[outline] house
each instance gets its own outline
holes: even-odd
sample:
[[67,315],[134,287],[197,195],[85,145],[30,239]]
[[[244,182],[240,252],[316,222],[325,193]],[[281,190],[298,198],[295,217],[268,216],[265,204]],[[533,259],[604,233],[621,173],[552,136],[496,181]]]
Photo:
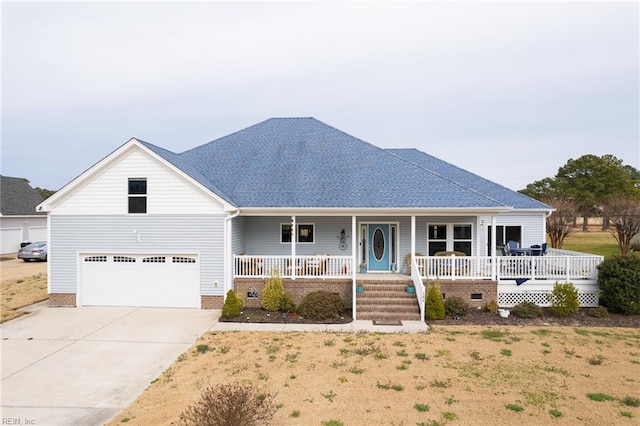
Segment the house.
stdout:
[[8,254],[15,255],[20,248],[21,243],[47,240],[47,218],[45,212],[36,212],[36,206],[43,201],[42,197],[31,187],[27,179],[16,177],[0,176],[0,254]]
[[[444,295],[462,295],[478,306],[494,298],[504,307],[532,297],[542,303],[554,281],[581,279],[586,304],[597,302],[597,288],[593,288],[598,257],[550,250],[547,256],[500,256],[500,250],[510,239],[524,248],[545,241],[545,219],[552,209],[546,205],[414,149],[382,149],[311,118],[273,118],[182,153],[174,153],[138,139],[131,139],[37,207],[48,213],[50,230],[49,288],[51,305],[110,305],[221,308],[227,290],[234,289],[252,306],[258,306],[266,277],[277,270],[297,303],[309,291],[323,289],[340,294],[359,318],[384,316],[381,311],[395,305],[398,312],[412,311],[412,318],[424,318],[424,283],[439,279]],[[406,286],[415,286],[416,292],[408,302],[400,297]],[[365,298],[355,291],[366,281]]]

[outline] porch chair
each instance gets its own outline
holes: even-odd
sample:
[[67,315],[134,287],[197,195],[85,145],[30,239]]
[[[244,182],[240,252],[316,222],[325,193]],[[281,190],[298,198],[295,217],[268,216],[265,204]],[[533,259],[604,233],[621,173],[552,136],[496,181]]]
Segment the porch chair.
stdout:
[[515,250],[519,248],[518,242],[511,240],[507,242],[507,245],[509,253],[511,254],[515,253]]
[[541,255],[543,256],[547,254],[548,243],[547,245],[546,241],[544,244],[543,242],[541,249],[542,247],[542,250]]

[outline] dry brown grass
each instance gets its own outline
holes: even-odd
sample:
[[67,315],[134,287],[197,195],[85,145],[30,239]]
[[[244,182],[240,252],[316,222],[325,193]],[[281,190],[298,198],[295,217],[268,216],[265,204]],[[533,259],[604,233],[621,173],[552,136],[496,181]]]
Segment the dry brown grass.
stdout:
[[4,322],[26,314],[18,309],[48,299],[47,288],[47,275],[40,272],[40,274],[30,276],[22,278],[16,278],[4,280],[0,283],[1,291],[1,304],[0,308],[2,313],[0,322]]
[[[334,419],[348,425],[518,424],[522,425],[559,424],[611,425],[632,423],[640,417],[640,408],[623,405],[621,401],[624,397],[640,398],[640,330],[617,328],[523,327],[440,327],[422,334],[227,332],[207,333],[154,382],[136,401],[109,424],[161,425],[176,422],[181,412],[198,398],[203,383],[215,384],[237,381],[255,384],[277,394],[275,401],[278,406],[273,425],[319,425]],[[588,398],[588,393],[600,393],[612,396],[614,401],[597,402]],[[508,407],[522,407],[522,413]]]

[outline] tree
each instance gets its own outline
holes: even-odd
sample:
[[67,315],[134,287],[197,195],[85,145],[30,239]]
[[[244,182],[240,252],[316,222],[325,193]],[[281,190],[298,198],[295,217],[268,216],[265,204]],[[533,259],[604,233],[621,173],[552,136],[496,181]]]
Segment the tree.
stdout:
[[561,249],[565,238],[574,230],[573,226],[574,220],[578,213],[576,205],[571,199],[559,197],[552,197],[541,200],[545,203],[556,208],[546,220],[546,231],[550,239],[551,247]]
[[35,187],[34,189],[43,199],[44,200],[56,193],[56,191],[45,189],[39,187]]
[[530,197],[540,200],[556,198],[561,196],[557,187],[557,184],[554,178],[547,177],[541,180],[528,184],[524,190],[520,190],[519,192]]
[[559,169],[555,179],[557,187],[563,195],[573,200],[583,218],[583,231],[588,231],[588,218],[600,212],[603,204],[609,197],[628,194],[636,190],[634,180],[624,167],[621,160],[610,154],[599,157],[591,154],[587,154],[575,160],[570,158],[566,164]]
[[633,236],[640,234],[640,198],[632,196],[619,196],[610,198],[606,202],[604,209],[612,225],[610,231],[620,246],[622,257],[628,254]]

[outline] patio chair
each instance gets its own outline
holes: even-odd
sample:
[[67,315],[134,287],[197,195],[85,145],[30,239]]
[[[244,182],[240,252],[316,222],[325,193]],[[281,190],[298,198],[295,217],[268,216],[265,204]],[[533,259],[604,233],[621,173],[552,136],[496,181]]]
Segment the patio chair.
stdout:
[[514,252],[519,248],[519,244],[515,241],[511,240],[507,242],[507,246],[510,253]]
[[543,242],[541,249],[542,247],[542,250],[541,255],[543,256],[547,254],[548,243],[547,245],[546,241],[544,244]]

